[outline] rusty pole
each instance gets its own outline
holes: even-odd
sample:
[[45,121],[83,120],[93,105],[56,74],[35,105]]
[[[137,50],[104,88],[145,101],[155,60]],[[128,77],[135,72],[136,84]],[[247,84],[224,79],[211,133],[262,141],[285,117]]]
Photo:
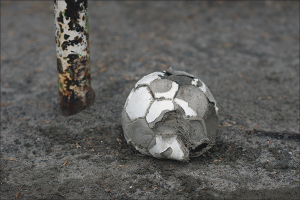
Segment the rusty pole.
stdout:
[[91,86],[90,68],[89,64],[90,60],[89,43],[88,5],[87,0],[54,0],[55,35],[57,63],[58,83],[60,102],[60,110],[63,115],[67,116],[75,114],[87,107],[94,101],[95,94]]

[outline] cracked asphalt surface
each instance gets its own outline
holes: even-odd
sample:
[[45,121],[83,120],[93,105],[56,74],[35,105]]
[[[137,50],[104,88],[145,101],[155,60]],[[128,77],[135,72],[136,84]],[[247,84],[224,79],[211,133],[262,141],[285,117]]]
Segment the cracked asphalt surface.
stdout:
[[[89,10],[92,86],[97,96],[92,106],[73,116],[65,117],[59,113],[54,30],[53,8],[52,1],[1,1],[1,138],[0,195],[1,199],[184,199],[300,199],[299,99],[299,2],[270,1],[266,2],[182,2],[143,2],[139,1],[113,2],[89,1]],[[202,156],[183,162],[160,160],[141,154],[125,142],[121,125],[121,111],[127,97],[137,80],[149,73],[164,70],[169,67],[194,74],[206,83],[216,99],[219,109],[219,122],[216,145]]]

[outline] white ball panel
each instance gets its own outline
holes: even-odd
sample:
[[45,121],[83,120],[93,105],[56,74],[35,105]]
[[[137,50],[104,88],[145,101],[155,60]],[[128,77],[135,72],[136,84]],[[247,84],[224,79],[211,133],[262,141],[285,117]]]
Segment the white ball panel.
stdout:
[[149,123],[153,122],[158,117],[160,116],[163,111],[168,110],[170,111],[175,109],[173,108],[175,108],[173,103],[172,100],[155,100],[151,106],[148,113],[146,117],[146,121]]
[[140,117],[144,117],[146,114],[146,112],[151,103],[153,99],[151,94],[146,87],[142,87],[137,89],[132,93],[131,98],[130,98],[126,107],[126,111],[130,119],[133,120]]
[[150,74],[146,76],[145,76],[136,83],[135,88],[139,86],[140,85],[148,85],[153,81],[157,79],[159,79],[161,78],[157,75],[159,75],[163,76],[165,74],[161,72],[154,72]]
[[183,160],[184,156],[184,154],[176,138],[178,137],[174,136],[169,138],[162,138],[162,136],[156,136],[156,145],[152,147],[149,151],[154,157],[158,158],[162,158],[164,157],[160,154],[165,151],[170,147],[172,148],[172,153],[168,158],[176,160]]

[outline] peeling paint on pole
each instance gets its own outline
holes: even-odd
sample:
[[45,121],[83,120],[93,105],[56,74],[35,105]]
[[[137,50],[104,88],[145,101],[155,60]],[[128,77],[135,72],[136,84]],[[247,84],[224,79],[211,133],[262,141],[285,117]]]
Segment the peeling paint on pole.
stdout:
[[89,43],[88,9],[88,5],[87,0],[54,0],[55,35],[57,61],[58,83],[60,102],[60,110],[62,114],[68,116],[79,112],[91,104],[95,98],[95,94],[91,86],[90,68],[89,64],[90,60]]

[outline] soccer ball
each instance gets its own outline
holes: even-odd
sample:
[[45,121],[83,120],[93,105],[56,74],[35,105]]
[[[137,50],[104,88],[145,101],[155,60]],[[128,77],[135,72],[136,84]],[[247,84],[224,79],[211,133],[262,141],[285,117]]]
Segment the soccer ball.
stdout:
[[174,70],[170,68],[163,72],[155,72],[145,76],[137,82],[128,97],[124,106],[122,113],[122,125],[125,139],[128,143],[133,145],[140,153],[158,158],[164,158],[185,161],[191,157],[195,157],[201,155],[213,146],[215,142],[218,120],[218,110],[215,99],[207,87],[201,80],[186,72]]

